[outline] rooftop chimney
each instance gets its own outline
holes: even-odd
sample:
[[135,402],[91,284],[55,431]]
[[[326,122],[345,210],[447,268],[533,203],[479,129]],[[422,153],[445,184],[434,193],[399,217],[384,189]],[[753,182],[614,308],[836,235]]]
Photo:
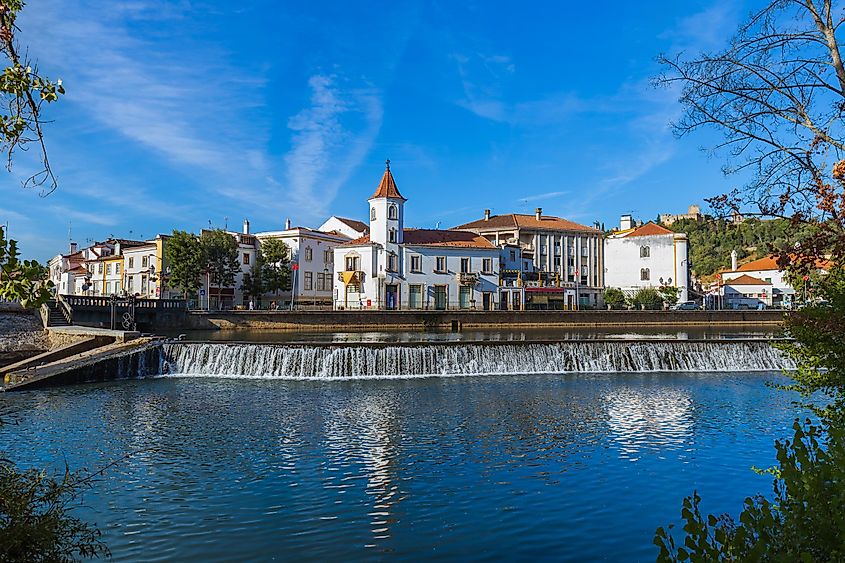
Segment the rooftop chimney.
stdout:
[[489,209],[485,209],[484,212],[484,220],[487,221],[490,219],[491,210]]
[[73,254],[77,252],[78,247],[76,242],[70,242],[69,251],[70,254]]
[[542,214],[542,208],[539,207],[535,209],[535,217],[538,221],[541,220]]
[[244,219],[243,226],[243,234],[248,235],[250,234],[250,224],[248,219]]
[[623,231],[631,229],[634,225],[633,220],[631,215],[621,215],[620,224],[620,230]]
[[736,250],[732,250],[731,255],[731,267],[732,271],[737,271],[738,265],[738,255]]
[[291,229],[291,220],[288,218],[285,223],[285,230],[287,230]]

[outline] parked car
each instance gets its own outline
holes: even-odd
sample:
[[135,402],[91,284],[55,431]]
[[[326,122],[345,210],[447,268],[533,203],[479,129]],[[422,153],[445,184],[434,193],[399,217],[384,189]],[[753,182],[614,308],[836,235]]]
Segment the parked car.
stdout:
[[671,310],[700,310],[699,304],[694,301],[684,301],[686,302],[681,302],[673,306]]

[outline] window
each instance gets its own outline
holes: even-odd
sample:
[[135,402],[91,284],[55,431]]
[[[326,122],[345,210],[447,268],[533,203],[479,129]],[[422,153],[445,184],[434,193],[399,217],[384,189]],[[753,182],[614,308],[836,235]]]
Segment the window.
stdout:
[[471,270],[471,259],[469,258],[461,258],[461,263],[460,261],[461,269],[461,273],[469,273]]
[[134,257],[129,257],[128,260],[128,268],[130,268],[130,269],[134,268]]
[[120,271],[121,267],[120,263],[116,263],[115,266],[115,274],[120,274]]
[[493,262],[492,258],[484,258],[482,264],[482,269],[483,273],[488,274],[492,274],[493,272]]
[[111,273],[111,264],[106,264],[106,275],[110,275]]
[[250,257],[249,253],[244,253],[243,256],[243,264],[248,265],[250,264]]
[[650,272],[649,268],[644,268],[642,269],[641,270],[641,281],[646,281],[650,280]]
[[473,305],[472,300],[472,287],[462,286],[459,289],[459,307],[462,309],[468,309]]
[[377,220],[376,219],[376,210],[374,206],[373,208],[371,208],[370,220],[373,221]]
[[409,285],[409,298],[408,302],[411,309],[421,309],[423,305],[422,296],[422,285]]
[[396,205],[392,204],[388,207],[388,219],[393,220],[397,220],[398,218],[398,209]]
[[410,261],[411,259],[410,266],[410,270],[413,272],[422,272],[422,257],[418,255],[412,255]]
[[319,291],[326,291],[331,290],[331,286],[330,282],[331,278],[331,275],[327,273],[317,273],[317,278],[316,289]]
[[389,230],[388,237],[388,242],[391,243],[396,243],[396,229],[392,228]]
[[642,246],[640,249],[640,257],[642,258],[646,258],[650,257],[650,247],[648,246]]
[[441,273],[445,273],[447,270],[447,261],[446,257],[436,257],[435,272]]
[[324,263],[329,264],[333,263],[333,250],[329,249],[324,251]]
[[127,278],[127,289],[130,294],[134,291],[134,276],[130,274]]
[[345,259],[346,266],[344,271],[359,271],[358,263],[359,265],[359,258],[356,256],[347,256]]
[[313,252],[311,247],[306,247],[304,251],[304,260],[307,261],[311,261],[313,257]]
[[149,257],[147,256],[143,256],[142,259],[141,267],[144,268],[148,268],[149,264]]
[[311,272],[304,272],[304,289],[307,290],[312,290],[313,288],[313,273]]
[[142,295],[147,293],[148,284],[148,280],[146,275],[142,275],[141,280],[141,291]]
[[516,252],[515,250],[511,250],[510,253],[510,261],[513,262],[516,260]]
[[392,272],[396,272],[398,268],[397,263],[398,265],[398,257],[395,253],[388,254],[387,270]]

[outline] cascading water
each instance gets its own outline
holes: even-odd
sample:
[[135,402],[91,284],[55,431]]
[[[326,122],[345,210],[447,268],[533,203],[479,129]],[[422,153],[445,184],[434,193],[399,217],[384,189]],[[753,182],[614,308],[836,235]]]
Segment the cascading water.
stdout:
[[766,341],[724,342],[595,342],[576,342],[508,344],[455,344],[400,346],[306,346],[198,343],[165,343],[160,348],[160,374],[167,374],[302,379],[419,377],[424,376],[506,374],[684,371],[688,372],[765,371],[794,368],[793,364]]

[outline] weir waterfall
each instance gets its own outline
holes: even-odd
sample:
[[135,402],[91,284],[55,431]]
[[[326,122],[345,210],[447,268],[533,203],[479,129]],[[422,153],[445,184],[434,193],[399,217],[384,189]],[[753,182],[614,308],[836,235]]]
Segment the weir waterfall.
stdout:
[[303,379],[378,378],[512,374],[631,372],[689,372],[764,371],[790,369],[795,366],[767,341],[677,341],[671,342],[649,341],[626,342],[602,341],[569,341],[552,343],[498,343],[402,345],[338,345],[316,346],[169,342],[158,347],[158,374],[169,375]]

